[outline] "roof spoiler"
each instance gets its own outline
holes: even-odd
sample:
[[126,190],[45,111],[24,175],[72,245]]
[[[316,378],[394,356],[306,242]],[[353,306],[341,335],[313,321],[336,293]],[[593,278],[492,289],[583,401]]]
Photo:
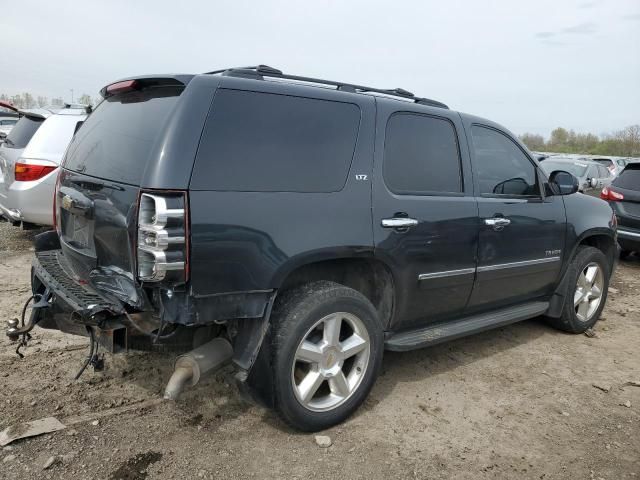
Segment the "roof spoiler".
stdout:
[[159,75],[149,76],[131,77],[113,82],[102,88],[99,93],[103,98],[107,98],[118,93],[122,93],[127,91],[138,90],[149,87],[170,86],[186,86],[194,75],[179,74],[177,75]]
[[38,108],[36,109],[19,109],[18,112],[21,116],[33,117],[36,118],[45,119],[52,115],[56,113],[55,111],[44,108]]
[[19,110],[12,104],[8,102],[2,101],[0,101],[0,107],[10,110],[14,112],[18,112]]

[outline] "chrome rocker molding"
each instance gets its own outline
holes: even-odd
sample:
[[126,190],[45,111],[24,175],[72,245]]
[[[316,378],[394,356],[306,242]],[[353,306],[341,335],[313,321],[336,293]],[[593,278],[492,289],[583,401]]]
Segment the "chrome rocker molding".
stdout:
[[510,268],[514,268],[542,264],[556,262],[560,261],[561,257],[557,256],[552,257],[547,257],[539,259],[530,260],[515,262],[483,266],[478,267],[477,270],[479,272],[498,270]]
[[557,256],[538,259],[492,265],[482,266],[475,268],[469,268],[446,271],[428,273],[418,274],[418,280],[424,280],[449,277],[463,275],[473,274],[477,272],[482,272],[521,267],[556,262],[560,261],[561,257]]
[[622,238],[625,238],[640,239],[640,233],[634,232],[627,230],[618,227],[617,232],[618,236]]
[[476,270],[475,268],[466,268],[462,269],[446,271],[420,274],[418,277],[419,280],[423,280],[449,277],[461,275],[465,275],[474,274]]

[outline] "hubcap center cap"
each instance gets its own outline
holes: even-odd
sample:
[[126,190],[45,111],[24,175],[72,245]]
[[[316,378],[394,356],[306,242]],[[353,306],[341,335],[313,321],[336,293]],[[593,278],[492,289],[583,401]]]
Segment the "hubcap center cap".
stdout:
[[320,368],[325,375],[330,376],[334,375],[340,370],[341,366],[341,360],[340,356],[338,352],[335,348],[327,348],[323,353],[321,362],[320,363]]

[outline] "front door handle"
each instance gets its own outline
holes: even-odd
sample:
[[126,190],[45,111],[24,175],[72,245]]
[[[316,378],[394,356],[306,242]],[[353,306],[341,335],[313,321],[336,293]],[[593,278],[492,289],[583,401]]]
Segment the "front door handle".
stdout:
[[484,221],[485,225],[493,227],[493,229],[498,231],[509,225],[510,225],[511,221],[510,219],[502,217],[495,217],[493,218],[488,218],[484,219]]
[[393,229],[402,228],[407,228],[412,227],[418,225],[418,220],[412,218],[404,217],[394,217],[392,218],[382,219],[381,224],[383,228],[395,228]]

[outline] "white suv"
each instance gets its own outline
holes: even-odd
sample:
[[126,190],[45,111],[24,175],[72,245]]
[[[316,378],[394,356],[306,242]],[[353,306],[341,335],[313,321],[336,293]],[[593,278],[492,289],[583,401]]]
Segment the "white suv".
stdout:
[[87,110],[85,106],[67,105],[66,107],[47,117],[37,129],[22,152],[17,155],[9,155],[11,148],[19,145],[12,145],[10,133],[0,152],[0,213],[15,225],[53,225],[53,195],[57,171],[67,147],[80,123],[84,121],[87,115]]

